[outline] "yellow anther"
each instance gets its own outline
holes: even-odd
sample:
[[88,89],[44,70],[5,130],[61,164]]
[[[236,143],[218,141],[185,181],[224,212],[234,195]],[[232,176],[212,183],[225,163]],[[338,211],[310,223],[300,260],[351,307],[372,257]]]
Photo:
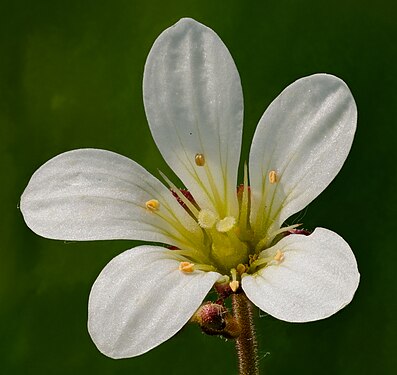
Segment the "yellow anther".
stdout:
[[180,262],[179,266],[179,270],[186,273],[192,273],[194,270],[194,264],[189,262]]
[[271,170],[268,175],[269,181],[272,184],[276,183],[278,179],[278,178],[277,174],[275,170]]
[[160,203],[159,201],[155,199],[151,199],[145,203],[146,208],[150,211],[155,212],[153,211],[158,211],[160,207]]
[[242,265],[241,263],[237,265],[236,269],[237,273],[241,275],[246,272],[247,268],[247,266],[243,264]]
[[217,216],[213,211],[206,209],[204,209],[199,212],[198,218],[198,222],[201,228],[209,229],[212,228],[215,224],[217,220]]
[[216,228],[218,232],[220,232],[224,233],[229,231],[234,227],[236,223],[236,219],[235,218],[231,216],[228,216],[224,218],[216,223]]
[[232,291],[235,292],[236,292],[239,287],[239,281],[235,280],[234,280],[230,282],[229,285]]
[[199,153],[198,152],[195,156],[195,162],[197,166],[204,166],[205,164],[205,158],[203,154]]
[[284,253],[279,250],[278,249],[273,259],[279,262],[283,261],[284,257]]

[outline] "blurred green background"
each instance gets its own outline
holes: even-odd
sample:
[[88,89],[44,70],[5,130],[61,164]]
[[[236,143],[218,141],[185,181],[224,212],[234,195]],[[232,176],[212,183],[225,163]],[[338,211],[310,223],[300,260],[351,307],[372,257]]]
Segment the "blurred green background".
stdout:
[[138,243],[131,241],[66,243],[39,238],[27,228],[17,207],[20,196],[33,172],[48,159],[67,150],[84,147],[105,148],[135,159],[156,175],[158,167],[170,175],[150,135],[143,108],[141,87],[144,63],[153,42],[162,31],[182,17],[190,16],[214,29],[229,48],[241,75],[245,99],[245,127],[243,158],[247,160],[250,141],[258,120],[267,106],[284,87],[300,77],[319,72],[333,73],[346,81],[355,97],[359,112],[358,131],[349,157],[342,171],[327,189],[301,216],[306,228],[321,226],[334,230],[349,242],[357,258],[361,275],[361,283],[352,304],[327,320],[306,324],[293,324],[280,321],[257,311],[262,373],[268,374],[397,374],[396,347],[396,277],[397,253],[395,237],[396,207],[396,144],[397,30],[395,1],[337,0],[329,2],[315,0],[229,1],[73,1],[40,0],[12,1],[2,0],[0,4],[0,128],[2,177],[1,190],[0,330],[0,374],[237,374],[233,342],[203,335],[196,326],[188,326],[166,343],[140,357],[115,361],[101,355],[91,341],[86,328],[88,294],[96,276],[111,258]]

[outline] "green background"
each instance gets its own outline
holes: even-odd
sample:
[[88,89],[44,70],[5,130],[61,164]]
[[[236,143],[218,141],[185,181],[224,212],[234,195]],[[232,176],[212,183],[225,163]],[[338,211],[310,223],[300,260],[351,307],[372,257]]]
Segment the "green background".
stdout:
[[355,253],[361,274],[360,286],[352,303],[329,319],[308,324],[293,324],[280,321],[257,311],[262,373],[267,374],[396,374],[396,279],[397,251],[395,238],[396,206],[396,143],[395,130],[397,114],[396,27],[394,1],[341,0],[327,1],[209,1],[76,1],[1,1],[0,5],[0,130],[1,150],[0,367],[0,374],[237,374],[233,342],[203,335],[196,326],[188,326],[167,342],[141,357],[115,361],[101,355],[91,341],[86,329],[87,303],[90,288],[97,275],[112,257],[138,243],[130,241],[67,243],[39,238],[27,228],[17,207],[20,196],[33,172],[48,159],[67,150],[84,147],[105,148],[132,158],[158,176],[158,168],[170,175],[150,135],[143,108],[141,87],[144,63],[153,42],[162,31],[182,17],[190,16],[214,29],[229,48],[241,75],[245,99],[245,118],[243,159],[247,160],[249,146],[256,124],[266,107],[284,87],[300,77],[319,72],[332,73],[344,79],[355,96],[359,113],[358,129],[351,152],[340,174],[300,217],[307,229],[322,226],[334,230],[348,241]]

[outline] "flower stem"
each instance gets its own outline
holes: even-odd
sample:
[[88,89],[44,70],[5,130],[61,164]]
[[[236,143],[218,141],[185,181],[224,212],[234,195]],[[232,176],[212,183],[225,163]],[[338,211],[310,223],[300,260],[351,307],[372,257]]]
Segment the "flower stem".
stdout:
[[238,359],[239,375],[259,375],[258,348],[253,319],[253,306],[246,296],[244,292],[232,294],[232,298],[233,314],[238,323],[241,328],[241,333],[236,341],[236,347]]

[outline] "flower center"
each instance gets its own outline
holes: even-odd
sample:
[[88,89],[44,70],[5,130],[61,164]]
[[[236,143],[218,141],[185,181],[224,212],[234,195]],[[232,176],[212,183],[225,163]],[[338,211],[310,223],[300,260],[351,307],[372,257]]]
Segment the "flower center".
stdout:
[[[239,205],[239,213],[237,218],[231,215],[221,217],[222,209],[201,208],[187,190],[179,189],[164,175],[160,172],[169,185],[173,195],[189,214],[197,222],[204,234],[204,241],[193,248],[187,249],[176,249],[180,254],[190,261],[181,263],[179,269],[186,274],[197,269],[205,271],[216,271],[224,275],[225,279],[217,283],[226,283],[233,292],[237,291],[240,285],[241,276],[245,273],[251,274],[270,264],[280,264],[283,260],[284,254],[280,252],[268,255],[259,255],[265,250],[273,245],[287,233],[292,233],[299,224],[281,228],[268,233],[260,233],[251,227],[250,218],[251,192],[248,183],[248,167],[244,165],[244,183],[237,188],[237,197]],[[146,202],[146,209],[159,214],[160,203],[154,199]],[[199,167],[206,167],[205,154],[197,153],[194,158],[195,164]],[[267,177],[271,185],[279,182],[280,177],[275,170],[270,170]]]
[[227,216],[221,219],[220,219],[216,213],[208,209],[202,209],[198,215],[198,222],[200,226],[206,234],[207,244],[210,250],[209,252],[209,256],[218,270],[228,274],[230,269],[235,267],[238,263],[246,263],[248,259],[249,248],[247,244],[239,238],[237,234],[239,229],[236,225],[237,221],[233,216]]

